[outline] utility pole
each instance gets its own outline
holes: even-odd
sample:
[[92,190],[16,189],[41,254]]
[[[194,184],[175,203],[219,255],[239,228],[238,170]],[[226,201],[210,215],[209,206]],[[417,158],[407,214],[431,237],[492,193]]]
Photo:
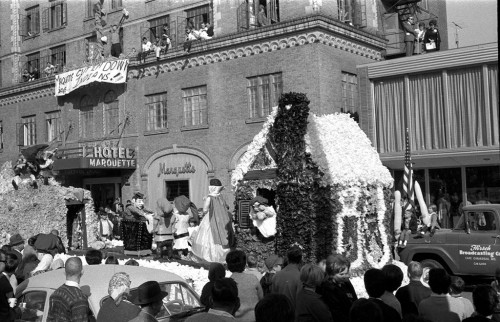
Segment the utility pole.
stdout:
[[459,42],[458,29],[464,29],[456,23],[452,21],[452,23],[455,27],[455,39],[456,47],[459,48]]

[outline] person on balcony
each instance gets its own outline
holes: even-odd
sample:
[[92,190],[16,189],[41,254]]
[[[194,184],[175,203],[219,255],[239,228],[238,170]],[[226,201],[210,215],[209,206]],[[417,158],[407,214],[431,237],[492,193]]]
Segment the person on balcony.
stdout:
[[414,51],[414,43],[417,37],[418,37],[418,33],[416,33],[413,26],[414,22],[414,18],[413,16],[409,16],[406,21],[402,23],[402,27],[403,27],[405,33],[404,40],[406,47],[406,56],[412,56]]
[[140,57],[143,62],[145,63],[146,58],[148,54],[152,51],[152,45],[150,41],[148,41],[147,37],[143,37],[142,50]]
[[52,76],[55,72],[55,66],[53,65],[49,62],[47,62],[47,65],[45,69],[44,70],[45,76],[48,77]]
[[429,27],[425,34],[424,39],[424,41],[426,52],[431,52],[438,51],[440,50],[440,46],[441,40],[439,32],[437,28],[437,21],[433,18],[429,23]]
[[27,82],[30,81],[32,76],[31,75],[28,71],[29,70],[25,69],[22,74],[22,78],[23,82]]
[[30,81],[34,80],[39,79],[40,75],[40,74],[37,67],[35,67],[31,73],[31,76]]
[[257,17],[257,23],[258,27],[263,27],[267,25],[269,25],[269,21],[266,15],[264,5],[260,5],[259,7],[259,11]]
[[191,49],[192,43],[194,41],[198,39],[196,34],[192,32],[194,31],[193,30],[191,27],[187,27],[185,30],[186,34],[185,35],[185,41],[183,45],[183,48],[185,53],[189,53]]
[[208,27],[206,23],[202,22],[201,25],[201,27],[199,31],[199,38],[202,40],[208,40],[212,38],[212,37],[208,35]]

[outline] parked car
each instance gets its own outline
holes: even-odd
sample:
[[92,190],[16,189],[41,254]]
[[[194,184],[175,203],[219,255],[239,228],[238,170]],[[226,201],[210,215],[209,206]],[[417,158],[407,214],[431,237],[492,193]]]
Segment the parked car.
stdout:
[[[116,272],[124,272],[130,275],[131,283],[131,294],[133,299],[138,286],[147,281],[157,281],[163,290],[169,293],[163,300],[163,308],[156,318],[162,322],[172,320],[181,321],[188,316],[203,310],[196,292],[179,276],[173,273],[162,270],[134,266],[118,265],[92,265],[83,267],[83,275],[80,282],[80,286],[84,293],[89,295],[89,305],[93,315],[93,321],[97,315],[104,300],[108,298],[108,285],[111,278]],[[17,304],[22,312],[21,318],[15,321],[27,321],[46,322],[49,306],[49,299],[53,292],[65,282],[64,268],[34,276],[20,284],[16,290]]]
[[483,277],[490,279],[494,277],[495,269],[500,267],[500,204],[478,204],[464,207],[462,215],[454,229],[438,229],[432,238],[428,232],[423,238],[418,234],[412,236],[405,248],[399,249],[399,256],[406,265],[411,261],[420,261],[424,267],[433,267],[444,268],[452,275]]

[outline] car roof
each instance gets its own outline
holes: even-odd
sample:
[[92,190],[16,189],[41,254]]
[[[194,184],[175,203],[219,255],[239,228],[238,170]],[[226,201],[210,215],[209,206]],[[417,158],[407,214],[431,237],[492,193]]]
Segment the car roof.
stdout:
[[[85,293],[90,287],[90,299],[92,306],[98,310],[101,299],[108,295],[108,287],[110,279],[115,273],[124,272],[130,276],[131,284],[130,289],[136,288],[147,281],[168,282],[178,282],[185,283],[185,280],[176,274],[163,270],[156,269],[137,266],[100,264],[102,265],[89,265],[83,266],[83,275],[80,282],[80,287]],[[36,275],[30,278],[19,285],[16,291],[16,296],[20,295],[19,293],[26,290],[45,289],[56,289],[62,285],[65,281],[65,277],[64,268]]]
[[464,206],[463,209],[465,211],[475,211],[487,209],[494,209],[500,212],[500,204],[475,204],[477,205],[472,205]]

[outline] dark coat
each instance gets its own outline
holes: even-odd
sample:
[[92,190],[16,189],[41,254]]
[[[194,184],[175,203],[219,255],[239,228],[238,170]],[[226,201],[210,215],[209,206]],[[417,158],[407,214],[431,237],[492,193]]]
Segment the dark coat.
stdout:
[[420,303],[423,299],[428,298],[431,294],[431,290],[423,285],[420,281],[409,281],[411,282],[407,285],[398,289],[395,295],[399,302],[400,302],[403,316],[411,314],[418,316],[418,307]]
[[323,300],[328,307],[334,319],[333,321],[349,321],[349,312],[352,305],[355,300],[357,300],[357,296],[353,286],[349,281],[345,283],[336,283],[332,281],[328,280],[322,283],[322,285],[315,291],[321,295]]

